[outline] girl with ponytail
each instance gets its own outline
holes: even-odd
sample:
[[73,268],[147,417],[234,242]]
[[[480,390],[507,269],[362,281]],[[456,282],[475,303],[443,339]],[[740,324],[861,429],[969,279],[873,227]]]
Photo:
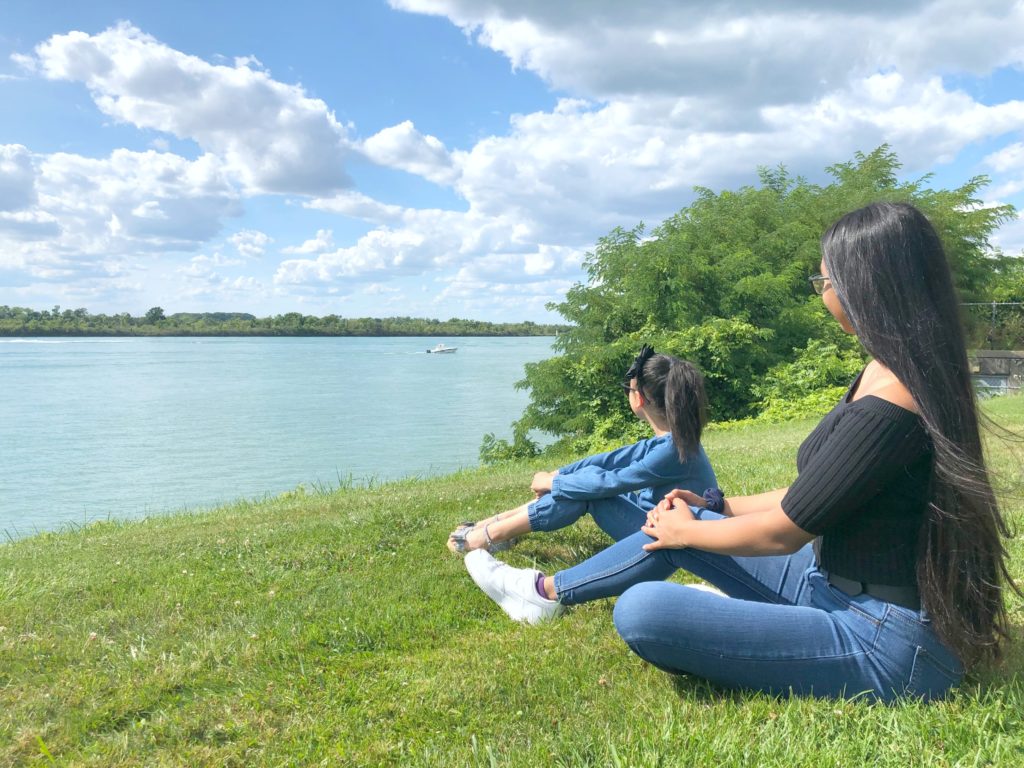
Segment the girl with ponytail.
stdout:
[[651,426],[655,436],[613,451],[591,456],[551,472],[536,472],[531,485],[535,501],[479,522],[462,523],[449,537],[448,546],[455,553],[482,549],[493,552],[509,548],[520,535],[534,531],[552,531],[569,526],[588,512],[600,528],[617,541],[639,530],[651,509],[673,488],[684,488],[700,493],[716,485],[715,475],[699,442],[706,419],[706,399],[702,375],[692,363],[660,353],[645,345],[627,372],[622,384],[633,413]]
[[[642,529],[577,566],[548,577],[531,570],[510,568],[480,551],[465,560],[474,581],[513,618],[533,622],[559,615],[567,605],[618,595],[614,616],[617,631],[636,654],[669,673],[698,675],[722,685],[771,692],[888,699],[941,697],[959,683],[966,669],[997,657],[1008,633],[1003,589],[1016,588],[1007,570],[1006,527],[990,484],[983,453],[957,297],[941,242],[926,216],[907,203],[876,203],[841,217],[821,238],[821,273],[809,280],[843,330],[856,335],[873,359],[798,449],[796,479],[789,487],[752,496],[727,498],[713,511],[704,499],[685,489],[674,490],[650,512]],[[662,581],[682,568],[713,584],[723,595]]]

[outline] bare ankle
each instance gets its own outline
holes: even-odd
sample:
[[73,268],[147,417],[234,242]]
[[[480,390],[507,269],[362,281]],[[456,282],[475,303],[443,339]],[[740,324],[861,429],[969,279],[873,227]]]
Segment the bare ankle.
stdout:
[[543,587],[547,597],[550,600],[557,600],[557,592],[555,588],[553,577],[544,577]]

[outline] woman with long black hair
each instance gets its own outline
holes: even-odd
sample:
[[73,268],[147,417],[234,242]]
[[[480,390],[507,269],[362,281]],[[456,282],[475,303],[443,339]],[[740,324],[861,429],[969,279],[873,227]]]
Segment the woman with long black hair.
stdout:
[[[720,684],[774,692],[890,699],[901,696],[940,697],[960,681],[965,668],[997,657],[1008,630],[1002,590],[1011,582],[1003,540],[1007,533],[986,470],[956,293],[940,240],[927,218],[908,203],[876,203],[844,216],[823,235],[821,274],[810,279],[830,312],[847,332],[855,333],[873,358],[837,405],[799,447],[797,478],[790,487],[753,496],[727,498],[718,513],[703,507],[704,500],[685,490],[672,491],[649,515],[644,528],[579,565],[542,579],[536,571],[509,568],[481,550],[466,557],[467,567],[478,585],[511,615],[555,616],[567,605],[620,594],[614,614],[618,632],[636,654],[671,673],[700,675]],[[682,567],[716,586],[725,596],[661,581]]]

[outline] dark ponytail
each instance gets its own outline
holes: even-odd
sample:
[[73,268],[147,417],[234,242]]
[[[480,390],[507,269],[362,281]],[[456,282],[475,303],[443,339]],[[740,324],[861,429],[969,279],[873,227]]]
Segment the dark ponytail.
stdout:
[[707,401],[702,374],[692,363],[669,355],[657,354],[646,361],[637,380],[641,393],[651,406],[663,416],[668,425],[677,451],[681,461],[685,461],[696,454],[699,448],[702,431],[707,421]]

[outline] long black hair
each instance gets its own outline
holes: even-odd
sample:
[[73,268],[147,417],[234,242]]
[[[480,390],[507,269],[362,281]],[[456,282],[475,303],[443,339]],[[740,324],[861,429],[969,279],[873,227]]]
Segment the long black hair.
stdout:
[[[665,418],[673,438],[673,442],[681,461],[685,461],[698,452],[703,428],[707,421],[707,401],[702,374],[697,367],[688,361],[667,354],[654,354],[652,349],[645,347],[630,374],[636,377],[638,389],[650,406]],[[651,350],[644,360],[646,350]]]
[[1002,539],[1010,533],[1002,517],[986,469],[958,299],[940,239],[928,219],[911,204],[882,202],[869,205],[840,218],[821,238],[822,253],[832,286],[846,315],[866,350],[897,377],[913,397],[932,443],[933,467],[931,496],[919,536],[917,574],[922,603],[939,635],[967,665],[999,657],[1001,641],[1007,637],[1007,618],[1002,594],[1003,584],[1015,586],[1007,568],[1007,553]]

